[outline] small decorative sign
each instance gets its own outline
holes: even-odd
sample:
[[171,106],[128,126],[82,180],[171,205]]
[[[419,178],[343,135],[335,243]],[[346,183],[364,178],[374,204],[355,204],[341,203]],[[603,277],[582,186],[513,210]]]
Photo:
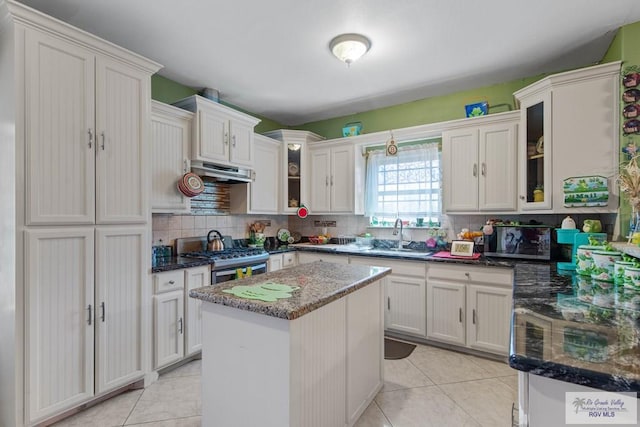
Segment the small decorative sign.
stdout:
[[398,153],[398,148],[395,140],[393,136],[393,134],[391,134],[391,138],[386,142],[386,155],[389,156],[394,156]]
[[488,114],[488,104],[487,100],[482,102],[465,105],[466,117],[473,117],[484,116]]
[[455,240],[451,242],[451,246],[450,255],[452,256],[473,257],[474,253],[474,241],[460,240]]
[[600,176],[584,176],[582,177],[574,177],[568,178],[563,181],[564,199],[564,207],[588,207],[607,206],[609,193],[608,188],[608,182],[606,177]]

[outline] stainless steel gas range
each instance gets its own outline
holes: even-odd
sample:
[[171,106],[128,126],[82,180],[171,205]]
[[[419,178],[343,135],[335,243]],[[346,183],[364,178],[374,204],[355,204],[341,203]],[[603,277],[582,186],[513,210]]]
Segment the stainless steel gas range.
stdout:
[[180,256],[194,258],[207,259],[211,261],[212,265],[212,270],[211,281],[212,285],[236,279],[241,276],[253,275],[266,273],[269,254],[262,248],[231,247],[233,243],[232,239],[225,237],[224,242],[226,248],[221,251],[209,251],[205,250],[207,241],[206,237],[195,237],[193,238],[182,238],[176,239],[176,253]]

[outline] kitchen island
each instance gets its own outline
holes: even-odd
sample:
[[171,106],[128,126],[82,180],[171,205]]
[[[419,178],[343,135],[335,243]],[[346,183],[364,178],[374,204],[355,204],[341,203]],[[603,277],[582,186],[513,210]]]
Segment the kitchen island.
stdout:
[[[202,425],[279,427],[290,426],[352,426],[383,385],[383,288],[380,279],[392,272],[387,268],[315,262],[283,270],[203,288],[192,290],[189,296],[202,300],[203,359],[202,374]],[[289,285],[293,290],[290,297],[269,301],[244,298],[225,292],[235,286],[257,286],[265,284],[282,288]]]
[[564,425],[567,402],[566,392],[596,392],[604,391],[637,393],[640,389],[640,309],[636,293],[620,283],[602,282],[570,272],[557,271],[555,264],[515,263],[514,304],[510,366],[520,371],[520,425],[533,427],[555,425]]

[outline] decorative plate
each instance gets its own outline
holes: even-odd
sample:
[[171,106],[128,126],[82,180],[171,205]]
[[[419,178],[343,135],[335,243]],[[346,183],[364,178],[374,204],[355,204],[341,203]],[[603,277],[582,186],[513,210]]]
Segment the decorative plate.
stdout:
[[279,229],[277,233],[277,238],[282,242],[288,243],[288,240],[291,235],[291,233],[286,229]]
[[299,172],[299,168],[297,164],[292,162],[291,161],[288,165],[288,172],[289,176],[298,176]]
[[608,182],[606,177],[600,176],[584,176],[582,177],[574,177],[568,178],[563,181],[564,199],[564,207],[590,207],[607,206],[609,193],[608,188]]
[[296,243],[300,241],[302,237],[300,232],[294,231],[292,233],[291,231],[291,236],[294,240],[294,243]]
[[182,180],[183,179],[180,179],[177,184],[177,187],[180,192],[187,197],[191,198],[196,196],[197,194],[191,191],[187,188],[185,186]]
[[183,181],[185,188],[189,189],[192,193],[200,194],[204,189],[204,183],[202,179],[197,175],[193,173],[186,173],[183,177]]

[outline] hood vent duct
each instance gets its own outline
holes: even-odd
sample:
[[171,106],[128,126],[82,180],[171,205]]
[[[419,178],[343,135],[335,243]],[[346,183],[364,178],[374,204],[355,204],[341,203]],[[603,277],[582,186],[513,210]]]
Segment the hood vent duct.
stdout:
[[199,176],[204,177],[214,178],[216,182],[231,184],[244,183],[253,182],[253,174],[252,170],[239,168],[238,167],[224,166],[195,160],[191,162],[191,171]]

